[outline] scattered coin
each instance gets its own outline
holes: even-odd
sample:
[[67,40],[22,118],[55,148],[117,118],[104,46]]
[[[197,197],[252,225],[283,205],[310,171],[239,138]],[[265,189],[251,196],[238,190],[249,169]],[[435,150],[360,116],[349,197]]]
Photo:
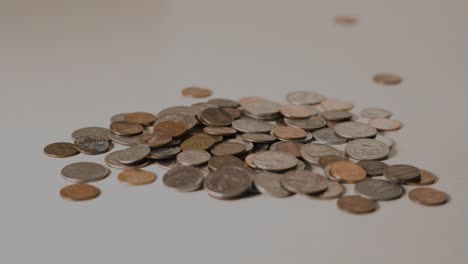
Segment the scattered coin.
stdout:
[[153,131],[154,132],[162,132],[167,134],[174,138],[182,135],[187,131],[187,127],[184,123],[176,121],[168,120],[169,121],[165,121],[161,122],[154,126]]
[[318,114],[318,110],[312,106],[306,105],[281,105],[279,109],[282,115],[288,118],[293,118],[291,119],[298,118],[307,118],[314,115]]
[[400,197],[403,193],[403,188],[399,185],[395,183],[386,180],[376,179],[367,179],[356,183],[355,187],[355,191],[360,194],[367,198],[375,200],[392,200]]
[[324,109],[329,111],[334,110],[343,111],[347,111],[353,108],[353,104],[349,102],[342,101],[338,99],[327,99],[323,101],[322,100],[321,105]]
[[256,154],[253,158],[253,162],[256,167],[269,171],[282,171],[293,168],[297,165],[298,161],[296,157],[290,154],[285,152],[275,151],[267,151],[260,153]]
[[311,194],[306,197],[323,200],[335,199],[341,196],[344,192],[344,187],[341,183],[330,181],[332,182],[328,182],[328,185],[326,190],[320,193],[312,194]]
[[[181,113],[176,113],[172,114],[166,114],[158,117],[156,121],[154,126],[156,127],[161,123],[166,121],[170,121],[182,123],[185,125],[185,129],[188,130],[192,129],[197,123],[197,122],[196,118],[192,115],[185,114]],[[191,110],[195,112],[197,111]]]
[[104,153],[108,151],[110,147],[110,145],[109,141],[100,137],[96,136],[83,136],[78,138],[77,138],[74,143],[75,146],[78,151],[84,154],[92,155],[96,155]]
[[396,165],[393,165],[389,166],[384,169],[384,176],[388,179],[397,183],[405,183],[409,181],[416,182],[421,179],[421,171],[417,168],[413,166],[409,165],[405,165],[400,164]]
[[347,161],[347,159],[341,156],[333,155],[325,155],[327,156],[323,156],[318,159],[318,165],[323,168],[324,168],[336,162],[341,161]]
[[245,167],[245,163],[243,161],[236,157],[232,156],[214,156],[208,161],[208,166],[211,170],[215,171],[219,169],[227,166],[244,167]]
[[[159,119],[160,119],[165,116],[184,115],[186,115],[194,117],[197,113],[196,109],[195,107],[187,106],[173,106],[168,108],[167,108],[159,112],[157,115],[158,120],[156,120],[157,123]],[[164,121],[169,120],[167,119],[165,120],[161,120]]]
[[206,124],[210,126],[222,127],[226,126],[231,125],[233,121],[233,117],[227,112],[221,109],[217,108],[208,108],[201,111],[200,116],[201,121]]
[[330,165],[330,174],[334,177],[344,182],[349,183],[356,183],[356,182],[364,180],[366,178],[366,174],[365,170],[361,167],[349,161],[337,161],[339,162],[335,162]]
[[87,136],[95,136],[100,137],[104,139],[109,140],[109,133],[110,133],[109,129],[105,128],[97,127],[87,127],[76,130],[72,134],[73,141],[80,137]]
[[281,181],[282,186],[292,193],[307,194],[312,194],[322,192],[326,190],[328,186],[328,182],[325,177],[322,176],[311,171],[304,171],[300,172],[294,171],[296,172],[282,174]]
[[293,140],[302,139],[306,138],[307,134],[303,129],[293,127],[281,126],[277,126],[279,127],[275,127],[272,131],[273,134],[279,138],[285,139],[288,140]]
[[213,94],[212,90],[205,88],[198,87],[194,86],[189,86],[191,87],[187,87],[182,90],[182,95],[186,97],[199,98],[205,98],[209,97]]
[[330,111],[325,111],[320,113],[320,116],[324,119],[328,121],[342,121],[349,120],[352,118],[352,114],[351,113],[347,111],[337,110],[328,110]]
[[345,138],[352,139],[356,139],[373,137],[377,134],[377,130],[373,127],[367,124],[360,123],[350,121],[352,122],[347,122],[341,123],[335,126],[335,132],[339,135]]
[[290,153],[291,154],[298,158],[302,157],[301,153],[301,149],[304,145],[304,144],[299,142],[293,141],[281,141],[275,143],[270,146],[270,150],[274,151],[278,151]]
[[383,131],[387,131],[396,130],[400,129],[401,125],[400,121],[384,118],[375,118],[377,119],[373,119],[369,120],[369,124],[379,130]]
[[207,163],[210,160],[211,156],[207,151],[194,149],[192,150],[187,150],[182,152],[177,155],[177,161],[181,164],[185,166],[196,166]]
[[313,132],[313,135],[315,139],[319,142],[331,145],[341,144],[345,144],[348,140],[338,135],[333,128],[323,128]]
[[86,182],[98,181],[108,176],[110,171],[105,167],[99,164],[90,162],[79,162],[77,163],[73,163],[63,168],[61,172],[62,176],[68,180],[75,182],[81,183]]
[[156,174],[153,173],[148,171],[140,170],[125,170],[118,175],[118,180],[125,183],[132,185],[145,185],[153,183],[157,178]]
[[244,97],[243,96],[240,100],[239,98],[239,102],[242,107],[246,105],[247,103],[255,101],[266,100],[265,98],[256,96],[248,96]]
[[241,118],[232,122],[232,127],[235,129],[240,132],[247,133],[262,133],[269,132],[273,129],[273,125],[267,122],[259,120],[256,120],[248,118]]
[[246,149],[245,145],[241,143],[231,142],[223,142],[216,145],[211,149],[211,153],[214,155],[220,155],[222,156],[231,155],[235,156],[243,153],[247,150]]
[[54,143],[47,145],[44,149],[44,153],[48,156],[56,158],[62,158],[71,157],[76,155],[80,152],[76,149],[74,144],[65,142],[57,142],[59,143]]
[[353,158],[357,160],[376,160],[383,159],[388,156],[390,152],[390,148],[386,145],[378,140],[370,139],[358,139],[350,142],[346,145],[345,150],[348,155]]
[[373,79],[375,83],[386,85],[396,85],[401,83],[401,77],[397,75],[388,73],[381,73],[374,75]]
[[255,174],[254,177],[254,183],[257,189],[262,193],[270,195],[274,197],[282,198],[290,195],[290,192],[284,188],[281,184],[281,176],[282,175],[268,172],[260,172],[262,173]]
[[421,186],[430,185],[434,183],[436,181],[437,177],[432,173],[426,170],[420,169],[420,173],[421,175],[419,180],[417,181],[409,181],[405,182],[405,184],[412,185]]
[[143,126],[137,123],[135,123],[127,121],[119,121],[112,123],[110,127],[111,132],[117,135],[124,136],[129,136],[134,135],[141,134],[144,130]]
[[168,147],[152,149],[151,150],[150,154],[147,157],[147,158],[157,160],[165,159],[169,159],[174,157],[178,154],[179,154],[181,150],[179,147],[175,146],[176,147]]
[[235,198],[243,194],[248,191],[251,187],[252,183],[252,177],[247,169],[242,167],[226,166],[212,172],[206,177],[204,185],[207,190],[211,196],[220,199],[230,199]]
[[172,141],[172,137],[168,134],[164,132],[154,132],[150,134],[142,134],[138,139],[138,144],[142,146],[150,147],[151,148],[155,148],[164,146],[168,144]]
[[204,133],[211,135],[226,136],[230,135],[234,135],[238,132],[233,128],[229,127],[204,127],[203,130]]
[[100,195],[100,191],[98,188],[88,184],[84,183],[79,183],[75,184],[69,185],[63,188],[60,192],[60,194],[63,198],[74,201],[83,201],[93,199],[99,196]]
[[288,126],[299,128],[307,131],[311,131],[322,128],[322,127],[326,126],[327,123],[321,118],[317,116],[311,116],[311,117],[304,119],[295,119],[285,118],[284,121]]
[[124,120],[122,121],[128,121],[130,122],[139,124],[143,126],[151,126],[156,120],[156,116],[150,113],[144,112],[135,112],[131,113],[128,113],[124,114]]
[[356,24],[358,19],[356,17],[350,16],[346,16],[340,15],[335,17],[335,23],[339,25],[349,26],[352,25]]
[[384,171],[385,168],[389,166],[385,163],[380,161],[374,160],[362,160],[358,162],[357,165],[361,166],[366,172],[367,176],[378,176],[383,175]]
[[145,146],[134,146],[126,149],[122,151],[119,151],[116,157],[117,161],[122,164],[128,165],[129,164],[135,163],[145,159],[149,154],[150,154],[151,150],[149,147]]
[[235,101],[229,99],[219,98],[209,99],[208,103],[211,104],[215,105],[221,108],[237,108],[239,105],[239,103]]
[[410,191],[408,195],[409,199],[417,203],[424,205],[428,205],[432,206],[439,205],[446,203],[448,200],[448,195],[445,193],[441,191],[432,188],[424,187],[422,188],[417,188]]
[[183,142],[180,146],[183,151],[185,151],[191,149],[195,149],[206,150],[208,149],[216,143],[216,141],[212,136],[204,134],[199,134],[191,137]]
[[350,213],[357,214],[361,214],[370,213],[376,210],[377,208],[377,202],[373,200],[367,199],[363,197],[355,195],[350,195],[348,196],[344,196],[339,198],[337,202],[337,205],[340,209]]
[[129,136],[120,136],[112,133],[111,132],[109,136],[112,141],[113,142],[126,146],[134,146],[138,145],[138,137],[141,135]]
[[377,135],[374,139],[384,143],[386,145],[390,148],[392,148],[393,144],[394,144],[393,140],[387,137],[381,135]]
[[361,111],[360,114],[362,116],[369,119],[384,118],[389,118],[392,114],[391,112],[382,108],[374,107],[369,107],[371,108],[366,108]]
[[242,139],[249,142],[256,143],[270,143],[276,141],[276,138],[270,135],[261,133],[246,133],[242,135]]
[[279,113],[280,106],[278,103],[269,101],[267,100],[260,100],[258,101],[253,101],[249,102],[244,105],[244,110],[252,115],[261,117],[264,116],[269,116],[274,115]]
[[318,162],[321,157],[331,155],[340,156],[344,157],[344,153],[335,148],[328,145],[315,143],[311,143],[304,145],[301,149],[301,154],[304,159],[308,162],[312,164],[316,165],[320,164]]
[[146,167],[151,164],[151,160],[145,159],[135,163],[129,164],[123,164],[118,161],[119,156],[122,151],[117,151],[109,153],[105,158],[105,161],[106,165],[113,168],[125,170],[126,169],[140,169]]
[[287,101],[292,104],[301,105],[313,105],[321,103],[325,98],[325,97],[317,93],[308,91],[296,91],[289,93],[286,97]]
[[194,167],[178,167],[168,171],[163,178],[163,183],[168,187],[176,190],[182,192],[191,192],[200,189],[203,183],[204,178],[204,174],[202,170]]

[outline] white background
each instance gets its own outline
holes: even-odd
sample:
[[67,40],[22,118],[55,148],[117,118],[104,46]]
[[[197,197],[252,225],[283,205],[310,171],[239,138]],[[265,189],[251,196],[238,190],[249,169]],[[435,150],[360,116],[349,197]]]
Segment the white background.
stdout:
[[[235,0],[99,1],[1,0],[0,5],[0,102],[1,119],[0,254],[0,263],[364,263],[465,263],[468,256],[466,146],[467,117],[466,113],[468,66],[468,1],[401,0],[387,1]],[[60,198],[58,191],[69,183],[58,175],[62,167],[74,161],[103,161],[103,156],[78,156],[67,159],[50,159],[41,153],[44,146],[55,141],[70,141],[71,132],[83,126],[107,126],[111,115],[121,112],[136,111],[157,112],[165,107],[198,102],[180,97],[180,89],[189,84],[212,87],[216,96],[237,99],[245,95],[258,95],[280,101],[288,91],[307,89],[353,102],[357,113],[362,107],[379,106],[391,110],[404,125],[401,131],[387,134],[397,142],[397,153],[388,164],[407,163],[435,172],[441,180],[433,187],[449,192],[452,199],[446,206],[427,208],[410,202],[406,196],[394,202],[382,202],[377,213],[364,216],[349,215],[337,209],[334,201],[321,202],[298,197],[276,199],[264,196],[229,202],[210,199],[205,191],[183,194],[164,188],[161,181],[163,171],[153,166],[148,169],[158,173],[159,180],[150,186],[130,187],[118,182],[116,170],[106,179],[95,184],[103,191],[98,199],[82,203],[73,203]],[[401,85],[388,87],[374,84],[371,77],[377,72],[399,73],[405,78]],[[337,26],[332,19],[339,14],[356,15],[360,22],[352,27]]]

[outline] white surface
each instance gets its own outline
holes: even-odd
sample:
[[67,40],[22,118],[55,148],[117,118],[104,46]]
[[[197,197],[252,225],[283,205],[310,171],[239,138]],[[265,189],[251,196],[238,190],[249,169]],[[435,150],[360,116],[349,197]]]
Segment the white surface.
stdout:
[[[2,113],[2,182],[0,189],[1,226],[0,231],[0,263],[349,263],[465,263],[468,256],[466,148],[466,117],[468,53],[468,5],[466,1],[374,1],[245,0],[229,1],[208,0],[126,1],[36,1],[2,0],[0,4],[0,109]],[[180,194],[163,187],[161,179],[163,171],[151,166],[160,176],[155,184],[144,187],[129,187],[118,182],[115,170],[109,178],[95,184],[102,190],[102,196],[90,202],[75,203],[60,199],[59,190],[68,183],[59,176],[60,168],[74,161],[103,161],[103,156],[94,157],[81,155],[68,159],[51,159],[42,154],[43,147],[51,142],[68,140],[73,129],[91,125],[106,126],[111,115],[121,112],[142,110],[156,112],[167,106],[196,102],[179,96],[180,89],[188,84],[212,87],[216,96],[236,99],[245,95],[261,95],[281,101],[288,90],[308,89],[350,101],[356,105],[355,112],[366,106],[380,106],[393,111],[394,117],[405,124],[401,131],[387,134],[397,142],[398,153],[387,163],[409,163],[435,172],[441,179],[434,187],[448,192],[453,200],[445,206],[429,208],[411,203],[406,196],[395,202],[381,203],[378,212],[364,216],[349,215],[336,209],[335,201],[320,202],[297,197],[278,199],[263,196],[231,202],[211,200],[205,192]],[[371,81],[373,73],[384,71],[399,73],[405,78],[402,85],[390,87],[378,86]],[[353,27],[334,26],[333,17],[339,13],[359,16],[359,24]]]

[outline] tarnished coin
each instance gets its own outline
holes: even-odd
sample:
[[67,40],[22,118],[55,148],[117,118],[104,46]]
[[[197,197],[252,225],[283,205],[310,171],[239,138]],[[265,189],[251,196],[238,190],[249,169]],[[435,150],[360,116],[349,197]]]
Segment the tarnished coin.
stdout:
[[290,195],[290,192],[284,188],[281,184],[281,176],[282,175],[273,173],[265,172],[261,172],[254,175],[254,183],[257,190],[264,194],[266,194],[275,197],[281,198],[286,197]]
[[61,189],[60,194],[63,198],[74,201],[84,201],[96,198],[100,195],[100,191],[98,188],[88,184],[84,183],[77,183],[79,184],[75,184],[69,185]]
[[270,146],[270,150],[274,151],[278,151],[290,153],[291,154],[298,158],[302,157],[301,153],[301,149],[304,144],[299,142],[293,141],[282,141],[274,143]]
[[326,190],[328,186],[328,182],[325,177],[311,171],[307,171],[298,172],[296,171],[288,173],[283,174],[281,178],[281,185],[289,191],[293,193],[306,194],[312,194],[322,192]]
[[366,180],[356,183],[355,187],[355,191],[360,194],[367,198],[375,200],[392,200],[400,197],[403,193],[403,188],[397,184],[386,180],[376,179],[366,179]]
[[138,144],[142,146],[150,147],[151,148],[155,148],[164,146],[168,144],[172,141],[172,137],[168,134],[164,132],[154,132],[150,134],[142,134],[138,139]]
[[302,139],[306,138],[307,134],[303,129],[294,127],[282,126],[278,126],[273,129],[272,132],[276,137],[288,140],[295,140]]
[[245,104],[243,108],[247,112],[255,116],[269,116],[274,115],[279,113],[280,104],[267,100],[260,100],[258,101],[253,101]]
[[377,202],[357,195],[351,195],[347,196],[344,196],[339,198],[337,202],[337,205],[340,209],[350,213],[357,214],[361,214],[370,213],[376,210],[377,208]]
[[178,154],[179,154],[181,150],[179,147],[175,146],[176,147],[169,147],[152,149],[150,153],[147,157],[147,158],[157,160],[165,159],[169,159],[174,157]]
[[328,145],[315,143],[311,143],[304,145],[301,149],[301,154],[304,159],[308,162],[312,164],[316,165],[320,164],[318,162],[321,157],[331,155],[339,156],[344,157],[344,153],[337,149]]
[[72,133],[72,137],[74,141],[75,140],[80,137],[87,136],[95,136],[100,137],[104,139],[109,140],[109,133],[110,133],[109,129],[100,127],[86,127],[77,130]]
[[339,124],[334,127],[336,133],[341,136],[345,138],[352,139],[366,138],[373,137],[377,134],[377,130],[373,127],[367,124],[360,123],[350,121],[352,122],[347,122],[341,123]]
[[234,121],[233,120],[232,127],[235,129],[240,132],[247,133],[262,133],[269,132],[273,129],[273,125],[267,122],[259,120],[257,120],[249,118],[241,118]]
[[257,143],[254,147],[249,153],[256,153],[263,152],[269,149],[270,145],[269,144]]
[[383,175],[384,170],[388,165],[385,163],[380,161],[374,160],[362,160],[358,162],[357,165],[361,166],[366,172],[367,176],[378,176]]
[[321,105],[325,110],[330,111],[334,110],[343,111],[347,111],[353,108],[353,104],[349,102],[347,102],[337,99],[327,99],[323,101],[322,100]]
[[394,144],[393,140],[387,137],[381,135],[377,135],[374,139],[384,143],[386,145],[390,148],[392,148],[393,144]]
[[108,154],[105,158],[105,163],[110,167],[123,170],[126,169],[140,169],[145,167],[151,164],[151,160],[145,159],[135,163],[129,164],[123,164],[118,161],[118,158],[121,152],[124,152],[122,151],[116,151]]
[[211,149],[211,153],[214,155],[219,155],[223,156],[230,155],[238,155],[245,152],[246,148],[244,144],[240,143],[230,142],[223,142],[216,145]]
[[315,92],[307,91],[295,91],[288,94],[287,94],[286,98],[289,103],[299,105],[309,104],[310,105],[318,104],[323,101],[325,97]]
[[167,114],[160,116],[158,116],[158,118],[155,123],[155,127],[157,127],[160,123],[168,121],[170,121],[182,123],[185,125],[186,130],[190,130],[191,129],[197,124],[197,120],[196,119],[193,115],[179,113],[175,113],[173,114]]
[[219,108],[207,108],[200,112],[200,117],[202,122],[210,126],[213,126],[222,127],[231,125],[233,121],[233,117],[227,112]]
[[172,137],[178,137],[184,134],[187,130],[187,126],[183,123],[182,122],[167,120],[169,121],[163,121],[154,126],[153,131],[154,132],[162,132],[167,134],[171,136]]
[[386,145],[378,140],[370,139],[358,139],[350,142],[346,145],[345,150],[348,155],[353,158],[357,160],[376,160],[383,159],[388,156],[390,152],[390,148]]
[[323,128],[313,132],[313,135],[315,139],[319,142],[320,142],[331,145],[339,144],[343,144],[347,142],[347,139],[344,138],[338,135],[333,128]]
[[242,135],[242,139],[249,142],[256,143],[270,143],[275,141],[276,139],[276,138],[270,135],[261,133],[246,133]]
[[156,116],[150,113],[144,112],[135,112],[131,113],[128,113],[124,114],[124,121],[127,121],[139,124],[143,126],[151,126],[156,120]]
[[226,166],[212,172],[206,177],[204,185],[207,190],[211,196],[220,199],[230,199],[235,198],[245,193],[251,188],[252,184],[252,177],[250,173],[246,168],[240,167]]
[[235,108],[239,107],[239,103],[235,101],[229,99],[219,98],[213,98],[208,101],[209,104],[212,104],[217,106],[221,108]]
[[226,166],[228,166],[245,167],[246,165],[243,161],[236,157],[232,156],[214,156],[209,160],[208,164],[208,167],[212,170],[214,171]]
[[194,86],[189,86],[191,87],[187,87],[182,90],[181,94],[186,97],[199,98],[205,98],[210,97],[213,93],[211,89]]
[[417,203],[424,205],[431,205],[429,206],[440,205],[446,203],[448,200],[448,195],[445,193],[441,191],[432,188],[424,187],[422,188],[417,188],[410,191],[408,195],[409,199]]
[[151,150],[149,147],[145,146],[134,146],[118,152],[116,158],[119,163],[126,164],[130,164],[138,162],[145,159],[149,154],[150,154]]
[[235,108],[222,108],[225,112],[229,113],[233,119],[234,120],[238,119],[241,115],[241,111],[239,109]]
[[263,169],[269,171],[282,171],[293,168],[297,165],[298,161],[296,157],[291,154],[285,152],[275,151],[266,151],[261,153],[257,153],[253,158],[253,162],[258,168]]
[[289,118],[295,119],[296,118],[307,118],[314,115],[318,114],[319,112],[315,107],[307,105],[294,105],[290,104],[292,105],[281,105],[279,109],[281,114],[286,117]]
[[63,168],[61,172],[62,176],[67,179],[74,182],[88,182],[97,181],[107,177],[110,171],[104,166],[96,163],[88,162],[80,162],[76,163],[73,163]]
[[[169,116],[182,114],[184,115],[188,115],[194,117],[197,113],[196,109],[195,107],[187,106],[172,106],[161,111],[157,114],[157,118],[159,119],[164,116],[171,115]],[[169,119],[164,120],[165,121]],[[156,122],[158,121],[157,119]]]
[[400,129],[401,125],[401,124],[399,121],[391,119],[383,118],[375,118],[377,119],[373,119],[369,120],[369,125],[376,128],[377,129],[383,131],[389,131],[396,130]]
[[258,153],[252,153],[248,155],[244,158],[244,160],[248,167],[255,169],[257,168],[255,164],[253,162],[253,157]]
[[413,182],[417,182],[421,177],[421,171],[417,168],[413,166],[409,165],[397,164],[399,165],[393,165],[389,166],[384,169],[384,176],[388,179],[397,183],[405,183],[409,181]]
[[314,198],[312,199],[328,200],[337,198],[341,196],[344,192],[344,187],[341,183],[330,181],[332,182],[328,182],[328,185],[326,190],[322,192],[314,194],[307,195],[307,197]]
[[203,130],[204,133],[212,135],[225,136],[231,135],[235,135],[237,132],[238,131],[233,128],[229,127],[204,127]]
[[351,113],[347,111],[337,110],[328,110],[330,111],[325,111],[320,113],[320,116],[324,119],[328,121],[343,121],[348,120],[352,118],[352,114]]
[[65,142],[57,142],[59,143],[54,143],[47,145],[44,149],[44,153],[48,156],[56,158],[64,158],[74,156],[80,153],[79,152],[76,148],[74,144]]
[[339,25],[348,26],[356,24],[358,20],[356,17],[345,15],[335,16],[335,23]]
[[312,131],[323,127],[326,126],[326,122],[321,118],[317,116],[311,116],[311,117],[304,119],[295,119],[285,118],[284,121],[287,125],[293,127],[300,128],[307,131]]
[[183,192],[189,192],[197,190],[202,186],[204,178],[204,173],[201,169],[193,167],[177,167],[170,170],[163,176],[163,183],[168,187],[175,190]]
[[109,141],[100,137],[96,136],[84,136],[77,138],[74,142],[76,149],[82,153],[90,155],[96,155],[104,153],[108,151],[110,147],[110,145]]
[[375,83],[386,85],[396,85],[401,83],[401,77],[397,75],[388,73],[381,73],[374,75],[373,79]]
[[334,177],[344,182],[349,183],[356,183],[356,182],[364,180],[366,178],[366,174],[365,170],[361,167],[349,161],[337,161],[339,162],[332,163],[330,166],[330,174]]
[[126,121],[118,121],[111,124],[110,127],[111,132],[117,135],[124,136],[128,136],[140,134],[144,131],[144,127],[140,124],[132,122]]
[[419,180],[414,182],[412,181],[405,182],[405,184],[412,185],[421,186],[430,185],[434,183],[436,181],[437,177],[432,173],[426,170],[420,169],[420,172],[421,176]]
[[126,183],[132,185],[145,185],[153,183],[157,178],[156,174],[152,172],[141,170],[125,170],[119,174],[118,177],[118,181]]
[[347,159],[341,156],[333,155],[326,155],[328,156],[323,156],[318,159],[318,165],[323,168],[324,168],[336,162],[341,161],[347,161]]
[[141,135],[127,136],[121,136],[111,133],[110,132],[109,136],[112,141],[119,144],[126,146],[133,146],[138,145],[138,137]]
[[206,150],[208,149],[216,143],[216,141],[212,136],[204,134],[199,134],[191,137],[183,142],[180,147],[183,151],[191,149],[195,149]]
[[251,152],[254,148],[255,147],[253,143],[243,140],[240,136],[239,138],[235,138],[226,140],[225,142],[238,143],[243,144],[245,147],[245,152],[247,153]]
[[376,107],[370,107],[362,110],[360,113],[361,116],[369,119],[384,118],[389,118],[392,114],[391,112],[382,108]]
[[181,164],[185,166],[197,166],[206,163],[210,160],[211,156],[207,151],[194,149],[192,150],[187,150],[182,152],[177,155],[177,161]]

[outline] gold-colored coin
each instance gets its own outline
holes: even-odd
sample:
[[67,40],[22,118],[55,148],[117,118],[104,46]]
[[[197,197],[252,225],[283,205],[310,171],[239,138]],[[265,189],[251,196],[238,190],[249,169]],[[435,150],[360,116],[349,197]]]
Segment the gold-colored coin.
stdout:
[[444,192],[431,188],[424,187],[422,188],[417,188],[410,191],[408,195],[409,199],[414,202],[424,205],[428,205],[432,206],[439,205],[446,203],[448,200],[448,195]]
[[133,113],[128,113],[124,114],[124,120],[127,121],[139,124],[143,126],[151,126],[156,120],[157,119],[156,116],[150,113],[144,112],[135,112]]
[[349,26],[352,25],[356,24],[358,20],[357,18],[352,16],[346,15],[335,16],[335,23],[339,25]]
[[186,97],[199,98],[204,98],[209,97],[213,94],[212,90],[205,88],[204,88],[193,86],[189,87],[187,87],[182,90],[182,95]]
[[370,119],[368,123],[373,127],[379,130],[383,131],[387,131],[396,130],[400,129],[401,125],[401,124],[399,121],[391,119],[385,118],[378,118],[374,119]]
[[278,126],[273,129],[272,131],[273,135],[282,139],[293,140],[302,139],[306,138],[307,134],[307,132],[300,128],[291,127],[283,126]]
[[375,83],[386,85],[395,85],[400,84],[402,80],[400,76],[394,74],[386,73],[380,73],[375,75],[374,75],[373,79]]
[[98,188],[86,183],[77,183],[79,184],[74,184],[64,187],[60,192],[60,194],[63,198],[68,199],[74,201],[82,201],[89,200],[95,198],[100,195],[100,191]]
[[206,150],[208,149],[216,143],[216,140],[210,135],[202,134],[198,134],[189,138],[183,142],[180,146],[180,147],[183,151],[191,149],[195,149]]
[[56,158],[64,158],[74,156],[78,154],[79,152],[75,147],[75,145],[71,143],[65,142],[57,142],[59,143],[54,143],[47,145],[44,149],[44,153],[48,156]]
[[125,183],[132,185],[145,185],[153,183],[157,179],[157,175],[154,173],[148,171],[142,170],[125,170],[118,175],[118,180]]
[[170,121],[164,121],[159,123],[154,126],[153,131],[156,132],[163,132],[168,134],[172,136],[173,137],[178,137],[182,135],[187,131],[187,127],[184,123],[175,121],[168,120]]
[[330,173],[332,176],[341,180],[348,183],[354,183],[365,179],[366,177],[366,171],[361,167],[349,161],[339,161],[332,163],[330,166]]

